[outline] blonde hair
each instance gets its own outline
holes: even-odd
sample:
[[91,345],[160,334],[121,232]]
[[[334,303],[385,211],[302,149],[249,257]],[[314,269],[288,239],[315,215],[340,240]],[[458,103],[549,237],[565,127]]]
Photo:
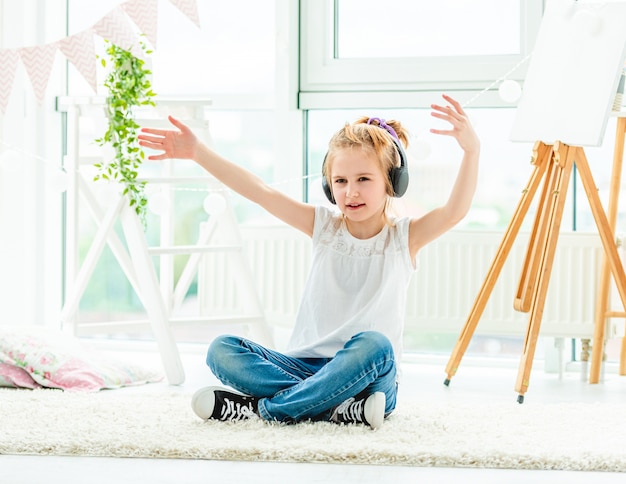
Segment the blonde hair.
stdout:
[[[396,138],[404,147],[408,147],[408,132],[399,122],[394,120],[386,121],[379,118],[372,118],[364,116],[351,123],[346,123],[343,128],[336,132],[329,142],[328,150],[322,169],[322,174],[330,188],[332,186],[331,181],[332,164],[334,160],[334,156],[337,151],[349,148],[356,148],[374,153],[379,163],[382,173],[388,174],[395,167],[400,165],[398,150],[392,138]],[[388,196],[384,210],[385,222],[389,224],[387,214],[394,192],[391,180],[387,175],[386,180],[386,192]]]

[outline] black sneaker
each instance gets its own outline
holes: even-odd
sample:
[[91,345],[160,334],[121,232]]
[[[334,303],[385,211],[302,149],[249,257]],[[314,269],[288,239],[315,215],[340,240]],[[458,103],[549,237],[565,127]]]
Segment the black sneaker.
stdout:
[[354,424],[359,423],[369,425],[373,430],[381,427],[383,422],[386,403],[385,393],[380,392],[376,392],[363,399],[349,398],[335,408],[331,416],[330,421],[338,424]]
[[191,404],[194,412],[203,420],[210,419],[225,421],[235,421],[252,419],[260,417],[258,413],[258,398],[248,396],[233,392],[223,388],[214,386],[200,389],[193,395]]

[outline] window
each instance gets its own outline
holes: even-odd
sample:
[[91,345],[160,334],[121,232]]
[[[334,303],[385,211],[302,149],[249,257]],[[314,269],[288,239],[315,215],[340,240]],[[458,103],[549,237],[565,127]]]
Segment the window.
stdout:
[[[427,130],[435,123],[428,115],[428,105],[438,100],[441,92],[449,92],[461,102],[472,119],[482,143],[479,185],[473,206],[461,227],[505,231],[532,171],[529,161],[531,144],[509,142],[516,106],[501,100],[496,89],[503,78],[522,81],[541,20],[543,1],[401,1],[377,2],[366,0],[302,0],[300,107],[306,111],[308,194],[312,202],[326,203],[320,187],[321,166],[330,136],[344,124],[364,115],[400,120],[413,136],[408,153],[411,178],[409,191],[397,206],[406,213],[420,213],[441,203],[450,191],[456,172],[461,152],[449,138],[430,135]],[[581,183],[573,177],[562,222],[562,230],[596,231]],[[603,146],[586,150],[602,199],[607,201],[616,121],[610,118]],[[449,351],[458,334],[415,334],[408,329],[405,344],[408,351]],[[518,356],[521,346],[520,337],[511,339],[476,337],[470,349],[482,354]],[[533,220],[529,215],[522,230],[530,230]],[[618,230],[624,223],[624,213],[619,213]]]
[[[151,58],[155,91],[160,95],[171,96],[177,95],[206,97],[217,95],[244,96],[255,95],[260,99],[273,95],[274,85],[275,17],[274,0],[255,2],[236,0],[228,2],[208,1],[197,2],[201,28],[197,28],[187,17],[170,2],[158,2],[158,43]],[[69,34],[75,34],[90,27],[122,3],[118,0],[104,0],[93,4],[77,0],[69,0]],[[70,91],[73,95],[91,94],[91,90],[82,82],[82,78],[71,68]],[[261,105],[258,100],[253,104]]]
[[[220,154],[246,167],[270,183],[275,180],[280,169],[274,162],[277,134],[280,118],[275,111],[276,38],[278,29],[275,24],[277,16],[275,0],[252,1],[238,0],[227,2],[210,0],[197,3],[202,28],[198,28],[170,2],[158,2],[158,42],[148,61],[153,72],[152,84],[158,98],[210,99],[210,106],[205,108],[204,117],[208,123],[210,136],[207,140]],[[106,246],[81,300],[80,322],[142,319],[143,307],[111,251]],[[208,219],[202,205],[209,192],[198,185],[175,186],[176,214],[175,245],[194,244],[197,240],[200,223]],[[122,3],[118,0],[105,0],[94,4],[78,0],[68,0],[68,33],[72,35],[92,26]],[[104,119],[94,119],[86,119],[81,128],[81,156],[97,156],[101,151],[92,140],[101,136],[106,128]],[[238,221],[243,224],[265,220],[266,214],[253,204],[233,194],[232,200]],[[80,210],[80,258],[84,258],[98,228],[87,210]],[[68,69],[69,96],[94,96],[93,92],[79,73],[71,65]],[[179,161],[173,165],[174,176],[202,176],[202,170],[192,162]],[[159,245],[159,214],[149,212],[147,237],[149,246]],[[187,260],[187,256],[174,256],[174,276],[179,276]],[[145,162],[140,175],[153,176],[159,173],[159,168]],[[107,72],[99,69],[98,96],[106,96],[102,81]],[[105,56],[105,46],[99,37],[95,37],[97,54]],[[197,289],[195,280],[188,295],[193,299]]]
[[[516,0],[482,0],[471,2],[460,0],[443,0],[436,2],[412,1],[340,0],[336,2],[335,29],[335,57],[339,59],[360,58],[404,58],[518,55],[522,52],[520,32],[520,3]],[[455,32],[452,37],[448,32]]]
[[[353,99],[354,95],[342,100],[319,93],[356,92],[409,92],[437,90],[481,89],[519,64],[531,51],[541,17],[542,2],[537,0],[522,1],[510,0],[505,1],[483,0],[468,2],[449,0],[438,2],[395,0],[383,2],[348,0],[304,0],[302,4],[301,63],[301,107],[312,108]],[[514,79],[523,79],[524,68],[523,64],[509,76]]]
[[453,183],[459,159],[459,149],[451,138],[433,136],[428,132],[434,123],[428,112],[430,103],[441,101],[440,93],[446,91],[456,97],[470,115],[482,141],[481,183],[485,190],[479,190],[472,212],[464,223],[475,228],[504,228],[509,221],[530,173],[528,161],[531,145],[508,142],[515,113],[514,106],[501,100],[497,92],[497,82],[516,64],[519,68],[506,77],[510,79],[523,79],[525,65],[541,20],[542,2],[510,0],[503,1],[485,0],[470,2],[451,0],[436,2],[394,0],[387,2],[364,0],[304,1],[302,5],[301,80],[300,105],[306,110],[308,191],[311,201],[323,201],[317,178],[328,140],[341,125],[363,114],[397,119],[405,124],[412,136],[408,152],[414,188],[401,204],[408,213],[420,213],[443,202]]

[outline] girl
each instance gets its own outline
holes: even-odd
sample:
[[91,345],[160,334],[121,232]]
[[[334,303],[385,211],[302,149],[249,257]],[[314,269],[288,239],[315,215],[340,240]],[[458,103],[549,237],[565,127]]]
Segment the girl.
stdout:
[[227,186],[312,238],[313,248],[312,266],[287,352],[280,353],[238,336],[220,336],[210,344],[206,363],[221,382],[231,388],[209,387],[198,390],[192,398],[192,409],[203,419],[236,420],[252,418],[291,423],[306,420],[322,420],[340,423],[362,423],[377,429],[395,408],[397,387],[397,358],[400,354],[407,285],[416,266],[416,255],[422,247],[451,228],[463,218],[469,209],[476,185],[480,143],[462,107],[451,97],[443,95],[446,105],[433,104],[431,115],[448,123],[449,129],[431,129],[432,133],[454,137],[465,153],[455,183],[447,203],[418,218],[392,218],[388,212],[391,197],[403,195],[408,179],[404,148],[408,143],[407,131],[396,121],[387,122],[378,118],[363,118],[345,126],[332,137],[323,167],[323,185],[326,195],[339,211],[311,205],[290,198],[269,186],[253,174],[219,156],[199,141],[188,127],[174,118],[168,118],[178,130],[144,129],[139,137],[141,146],[162,152],[148,159],[191,158]]

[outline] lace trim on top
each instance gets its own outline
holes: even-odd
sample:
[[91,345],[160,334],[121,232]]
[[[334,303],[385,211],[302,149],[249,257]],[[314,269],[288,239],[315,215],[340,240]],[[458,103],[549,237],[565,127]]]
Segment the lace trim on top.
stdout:
[[349,233],[341,217],[331,217],[326,223],[328,229],[322,228],[318,243],[323,246],[327,246],[334,251],[342,255],[365,258],[383,254],[386,247],[390,240],[388,236],[389,226],[385,225],[379,233],[368,239],[362,240],[356,238]]

